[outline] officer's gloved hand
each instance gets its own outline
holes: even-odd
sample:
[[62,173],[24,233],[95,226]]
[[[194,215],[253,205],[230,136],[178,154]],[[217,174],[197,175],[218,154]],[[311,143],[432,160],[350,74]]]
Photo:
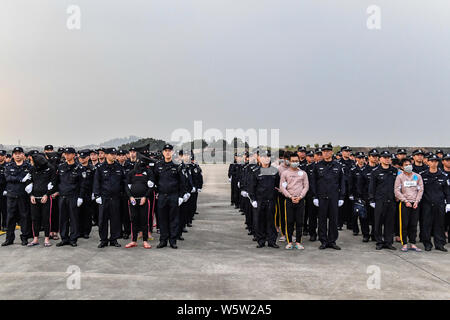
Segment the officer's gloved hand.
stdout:
[[192,193],[196,192],[196,188],[194,186],[191,191],[191,193]]
[[446,207],[446,213],[449,212],[450,212],[450,204],[447,204]]
[[197,189],[197,191],[199,194],[202,190],[203,189]]
[[5,191],[7,190],[3,191],[3,196],[6,196],[7,195],[7,191]]
[[31,192],[33,187],[33,183],[28,184],[25,188],[25,190],[29,195]]
[[82,198],[78,198],[77,201],[77,207],[80,207],[83,203],[83,199]]
[[246,192],[245,191],[241,191],[241,195],[244,197],[246,197]]
[[251,205],[255,208],[257,208],[257,201],[253,201],[252,203],[251,201]]
[[97,201],[95,202],[101,205],[102,204],[102,200],[101,197],[98,197],[98,199],[97,197],[95,201]]
[[313,202],[314,206],[319,207],[319,200],[317,199],[313,199]]
[[147,184],[149,188],[153,188],[154,186],[154,184],[150,179]]
[[339,200],[338,203],[338,207],[340,207],[344,204],[344,200]]
[[228,179],[231,184],[232,179],[231,177]]
[[372,208],[375,208],[375,202],[371,202],[370,205]]
[[54,187],[51,181],[50,184],[49,182],[47,186],[48,190],[54,189],[52,188]]
[[187,202],[190,197],[190,195],[191,194],[188,193],[184,194],[183,199],[184,202]]
[[29,173],[27,173],[23,179],[22,178],[21,182],[26,182],[26,181],[31,179],[31,174]]
[[240,183],[239,180],[237,184],[238,188],[240,188]]
[[349,199],[353,201],[354,200],[354,196],[352,195],[348,197],[350,198]]
[[184,198],[178,198],[178,206],[179,206],[184,202],[183,199]]

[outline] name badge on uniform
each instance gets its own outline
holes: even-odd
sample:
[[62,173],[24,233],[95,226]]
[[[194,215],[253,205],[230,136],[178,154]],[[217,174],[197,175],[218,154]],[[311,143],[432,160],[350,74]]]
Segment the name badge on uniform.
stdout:
[[416,187],[417,185],[417,181],[405,181],[404,183],[404,187]]
[[303,176],[303,171],[299,170],[298,172],[298,176],[301,176],[299,177]]

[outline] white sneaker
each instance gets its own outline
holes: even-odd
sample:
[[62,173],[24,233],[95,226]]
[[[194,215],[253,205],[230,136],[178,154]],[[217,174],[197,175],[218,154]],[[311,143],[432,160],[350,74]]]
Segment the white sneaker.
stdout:
[[281,236],[279,239],[280,242],[285,242],[286,241],[286,237],[285,236]]

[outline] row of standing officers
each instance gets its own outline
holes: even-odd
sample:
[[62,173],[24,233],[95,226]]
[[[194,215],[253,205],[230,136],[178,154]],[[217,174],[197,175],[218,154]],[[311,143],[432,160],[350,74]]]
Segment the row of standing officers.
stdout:
[[310,235],[310,241],[320,240],[319,249],[332,248],[336,250],[342,249],[336,243],[339,232],[345,224],[357,236],[361,230],[364,242],[375,241],[377,250],[386,249],[395,250],[394,240],[401,243],[403,251],[422,251],[416,245],[416,232],[418,223],[420,227],[419,239],[424,245],[426,251],[430,251],[434,245],[435,249],[445,252],[450,224],[450,154],[443,155],[442,149],[428,155],[421,149],[415,150],[411,158],[404,149],[399,149],[395,155],[387,151],[370,150],[367,156],[362,152],[353,153],[349,146],[342,147],[340,153],[334,156],[332,145],[326,144],[311,152],[300,146],[297,152],[280,151],[275,162],[271,161],[271,151],[235,154],[235,162],[229,165],[228,175],[231,185],[231,203],[245,215],[246,228],[260,249],[267,243],[269,247],[278,248],[277,239],[287,242],[286,249],[304,249],[303,236]]
[[179,162],[173,162],[173,146],[167,143],[163,148],[159,159],[155,153],[141,154],[134,147],[128,151],[112,148],[76,151],[70,147],[54,153],[52,145],[45,146],[43,154],[33,150],[25,154],[21,147],[13,148],[11,161],[6,162],[6,152],[0,149],[0,191],[1,225],[6,234],[6,239],[2,246],[14,244],[16,224],[20,224],[22,245],[35,246],[39,245],[39,232],[44,231],[44,246],[51,246],[50,239],[58,240],[58,232],[62,240],[55,245],[60,246],[70,245],[75,247],[80,237],[88,239],[93,225],[98,225],[100,241],[98,248],[109,246],[121,247],[117,239],[128,239],[131,235],[131,242],[124,247],[128,248],[137,247],[138,235],[142,236],[144,248],[150,249],[149,239],[155,226],[160,234],[158,248],[162,248],[170,244],[171,248],[177,249],[177,240],[184,240],[182,233],[188,231],[186,227],[191,227],[197,208],[197,197],[203,186],[202,170],[196,162],[192,153],[179,152]]

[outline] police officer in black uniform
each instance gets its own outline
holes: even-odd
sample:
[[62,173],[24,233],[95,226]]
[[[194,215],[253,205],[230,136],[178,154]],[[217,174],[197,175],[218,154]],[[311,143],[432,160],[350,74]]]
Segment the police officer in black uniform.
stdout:
[[191,205],[190,207],[191,190],[194,188],[192,179],[191,168],[188,166],[189,162],[189,156],[182,150],[180,150],[178,155],[181,162],[179,164],[181,172],[184,176],[184,180],[185,186],[183,187],[187,192],[183,196],[183,202],[180,206],[179,211],[179,224],[178,235],[177,240],[185,240],[182,236],[182,232],[188,232],[186,226],[188,222],[188,218],[190,215],[190,211]]
[[7,152],[4,150],[0,150],[0,226],[2,231],[6,231],[7,209],[6,211],[7,205],[6,207],[7,199],[5,195],[4,195],[6,187],[6,181],[4,173],[6,164],[7,164],[6,160],[6,156]]
[[[121,235],[123,239],[128,239],[131,232],[131,224],[129,212],[128,207],[128,203],[129,199],[124,189],[121,196],[120,206],[121,218]],[[130,171],[134,169],[135,165],[128,161],[127,156],[128,151],[124,150],[119,150],[117,153],[117,162],[121,165],[123,170],[126,177]]]
[[158,215],[160,231],[160,242],[156,248],[162,248],[167,246],[167,242],[169,241],[172,248],[177,249],[177,242],[179,223],[179,207],[183,201],[183,196],[188,192],[185,188],[185,177],[181,171],[181,167],[172,161],[173,146],[167,143],[163,148],[163,153],[164,159],[156,164],[154,170],[155,181],[154,182],[157,188],[158,198]]
[[434,244],[436,250],[447,252],[448,250],[444,247],[446,243],[444,225],[445,227],[445,213],[450,211],[450,177],[438,168],[439,164],[439,158],[435,155],[431,156],[429,159],[429,168],[421,173],[424,185],[424,194],[421,202],[422,206],[423,222],[423,229],[422,233],[424,246],[426,251],[430,251],[432,248],[431,236],[433,236]]
[[[344,203],[339,209],[338,222],[338,230],[342,230],[343,225],[345,222],[347,229],[351,229],[353,225],[352,222],[352,204],[349,198],[349,194],[345,194]],[[348,146],[342,146],[341,149],[341,157],[338,161],[343,167],[345,175],[345,188],[347,193],[349,189],[348,187],[350,171],[353,166],[354,166],[354,162],[350,158],[351,153],[352,149]]]
[[[318,209],[313,203],[313,197],[311,189],[309,189],[305,197],[305,223],[307,226],[307,232],[311,238],[309,240],[313,242],[317,240],[317,229]],[[311,181],[312,177],[312,172],[314,168],[315,164],[314,159],[314,151],[311,150],[306,153],[307,159],[311,159],[305,167],[304,171],[306,172],[308,177],[308,181]]]
[[81,191],[83,202],[79,209],[79,235],[85,239],[89,239],[92,228],[92,222],[94,210],[97,208],[94,197],[93,192],[93,184],[95,172],[95,167],[91,164],[89,160],[91,152],[88,149],[80,150],[78,158],[81,166]]
[[374,233],[376,241],[376,249],[380,250],[384,248],[392,250],[397,250],[393,245],[395,204],[394,189],[394,185],[398,170],[391,165],[391,153],[387,150],[380,153],[380,165],[372,171],[368,190],[370,205],[374,210]]
[[83,196],[81,188],[81,166],[75,162],[75,149],[71,147],[64,149],[63,156],[66,160],[58,166],[56,177],[56,187],[58,195],[59,218],[61,241],[56,246],[60,247],[69,244],[75,248],[77,245],[77,240],[79,236],[79,208],[83,202]]
[[21,227],[21,237],[22,245],[24,246],[28,244],[28,240],[31,236],[31,220],[29,203],[30,204],[29,198],[25,190],[25,186],[29,184],[31,179],[31,166],[25,159],[24,150],[20,147],[15,147],[13,150],[13,160],[5,168],[5,172],[7,204],[7,229],[6,240],[1,246],[5,246],[13,244],[15,237],[15,231],[16,223],[19,222]]
[[342,249],[336,243],[338,236],[338,208],[344,204],[344,197],[346,193],[345,186],[345,174],[342,165],[332,158],[332,152],[333,148],[331,144],[324,144],[321,149],[323,156],[323,160],[317,163],[313,169],[310,183],[310,187],[312,192],[314,205],[318,207],[319,233],[320,249],[332,248],[336,250]]
[[203,185],[203,179],[202,170],[199,165],[195,162],[195,158],[193,153],[191,151],[191,159],[190,157],[191,163],[190,162],[189,166],[191,169],[193,188],[191,191],[191,200],[190,198],[191,207],[190,212],[191,210],[191,215],[189,219],[188,218],[188,222],[187,226],[190,227],[192,226],[192,221],[194,218],[194,214],[198,213],[197,212],[197,206],[198,194],[202,191]]
[[[117,151],[116,148],[105,148],[105,160],[103,164],[97,168],[94,177],[93,191],[96,201],[99,205],[99,229],[100,243],[97,248],[103,248],[107,246],[109,241],[110,246],[118,247],[122,246],[117,241],[121,235],[121,219],[120,204],[122,193],[125,189],[125,175],[122,166],[114,160],[116,160]],[[110,236],[108,240],[108,229],[110,229]]]

